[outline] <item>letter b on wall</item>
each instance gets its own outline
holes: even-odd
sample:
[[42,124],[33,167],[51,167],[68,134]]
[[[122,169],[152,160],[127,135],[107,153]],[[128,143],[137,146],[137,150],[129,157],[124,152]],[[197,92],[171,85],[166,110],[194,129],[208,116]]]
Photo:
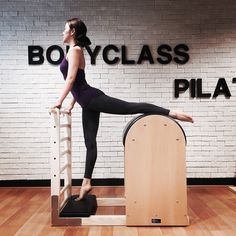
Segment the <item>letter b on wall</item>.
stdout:
[[43,48],[40,46],[28,46],[28,64],[31,65],[38,65],[43,64],[44,60],[43,53]]
[[[43,53],[44,51],[42,47],[37,45],[33,45],[35,46],[28,46],[28,61],[29,65],[39,65],[44,63],[44,58]],[[52,45],[47,49],[46,54],[47,61],[51,64],[56,65],[61,64],[59,63],[63,60],[64,54],[63,49],[60,47],[56,45]],[[53,60],[52,58],[52,54],[54,51],[58,51],[59,55],[59,58]]]

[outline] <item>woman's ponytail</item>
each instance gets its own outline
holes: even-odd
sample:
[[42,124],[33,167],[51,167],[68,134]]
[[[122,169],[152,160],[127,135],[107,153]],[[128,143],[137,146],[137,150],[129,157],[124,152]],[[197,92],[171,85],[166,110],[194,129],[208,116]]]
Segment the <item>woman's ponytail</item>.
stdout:
[[81,47],[86,47],[91,44],[91,43],[90,39],[86,36],[87,32],[87,28],[84,22],[81,20],[77,18],[73,18],[68,20],[67,19],[66,24],[67,22],[71,30],[74,29],[75,31],[74,37],[76,44],[77,45]]
[[85,35],[79,35],[76,39],[77,42],[76,42],[78,46],[85,47],[92,44],[91,43],[91,42],[89,38]]

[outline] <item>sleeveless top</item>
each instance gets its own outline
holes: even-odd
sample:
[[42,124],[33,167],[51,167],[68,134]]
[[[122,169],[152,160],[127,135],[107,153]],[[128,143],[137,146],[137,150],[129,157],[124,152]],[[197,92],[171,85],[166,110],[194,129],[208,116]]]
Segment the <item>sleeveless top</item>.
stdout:
[[[79,103],[82,108],[86,107],[92,99],[100,95],[104,94],[102,91],[96,88],[90,86],[87,82],[85,78],[85,73],[83,69],[78,69],[75,81],[71,90],[71,92],[75,100]],[[68,70],[68,62],[66,59],[66,57],[65,56],[60,65],[60,69],[63,75],[64,79],[65,81],[67,76]]]

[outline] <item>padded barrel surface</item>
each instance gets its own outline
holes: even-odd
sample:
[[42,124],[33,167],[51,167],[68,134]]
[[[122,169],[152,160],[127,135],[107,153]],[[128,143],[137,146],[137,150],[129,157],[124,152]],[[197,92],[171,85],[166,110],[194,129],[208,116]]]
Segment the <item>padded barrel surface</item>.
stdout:
[[[127,135],[131,127],[139,120],[147,116],[153,115],[157,115],[155,114],[142,114],[144,115],[140,115],[134,118],[128,122],[124,129],[123,134],[123,146],[125,146],[125,143]],[[185,143],[187,144],[187,141],[185,133],[181,125],[175,120],[169,117],[165,116],[166,117],[169,119],[173,120],[180,128],[182,131],[184,135],[185,139]],[[157,116],[161,116],[163,115],[159,115]]]
[[68,200],[66,204],[63,208],[60,213],[60,217],[89,217],[90,215],[94,215],[96,212],[97,207],[97,203],[96,196],[94,195],[88,195],[83,199],[79,201],[75,201],[76,198],[80,196],[78,195],[72,195]]

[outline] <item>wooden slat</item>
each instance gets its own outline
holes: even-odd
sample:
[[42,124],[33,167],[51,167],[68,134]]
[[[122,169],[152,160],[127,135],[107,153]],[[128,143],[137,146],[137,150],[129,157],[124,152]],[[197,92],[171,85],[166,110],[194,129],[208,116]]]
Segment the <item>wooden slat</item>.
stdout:
[[69,137],[63,137],[65,138],[61,138],[60,141],[61,142],[67,141],[71,141],[71,138]]
[[66,164],[60,169],[60,173],[61,173],[67,168],[71,168],[71,165],[67,163],[68,164]]
[[97,202],[98,206],[125,206],[126,201],[125,198],[97,198]]
[[55,109],[50,109],[49,111],[50,115],[52,113],[57,114],[58,113],[59,114],[71,116],[71,113],[67,113],[69,112],[62,110],[57,109],[59,108],[53,108]]
[[81,218],[81,225],[85,225],[84,226],[88,225],[92,226],[101,225],[105,226],[108,225],[126,225],[126,216],[124,215],[94,215],[96,216],[91,216],[87,218]]
[[71,125],[69,124],[61,124],[60,127],[63,128],[71,128]]
[[65,204],[67,201],[67,199],[65,197],[62,202],[60,204],[60,209],[62,209],[62,208]]
[[69,184],[65,185],[60,191],[60,195],[64,193],[70,186]]
[[64,138],[68,138],[66,142],[63,142],[64,150],[69,150],[70,152],[65,155],[64,158],[64,163],[65,163],[69,164],[68,168],[65,169],[64,174],[64,184],[66,185],[70,185],[70,187],[64,194],[64,198],[67,199],[71,196],[72,187],[72,163],[71,159],[72,141],[72,120],[71,116],[66,115],[64,118],[64,122],[71,128],[67,128],[63,130],[64,132]]
[[61,152],[60,156],[62,156],[66,154],[71,154],[71,151],[70,150],[66,150],[63,152]]

